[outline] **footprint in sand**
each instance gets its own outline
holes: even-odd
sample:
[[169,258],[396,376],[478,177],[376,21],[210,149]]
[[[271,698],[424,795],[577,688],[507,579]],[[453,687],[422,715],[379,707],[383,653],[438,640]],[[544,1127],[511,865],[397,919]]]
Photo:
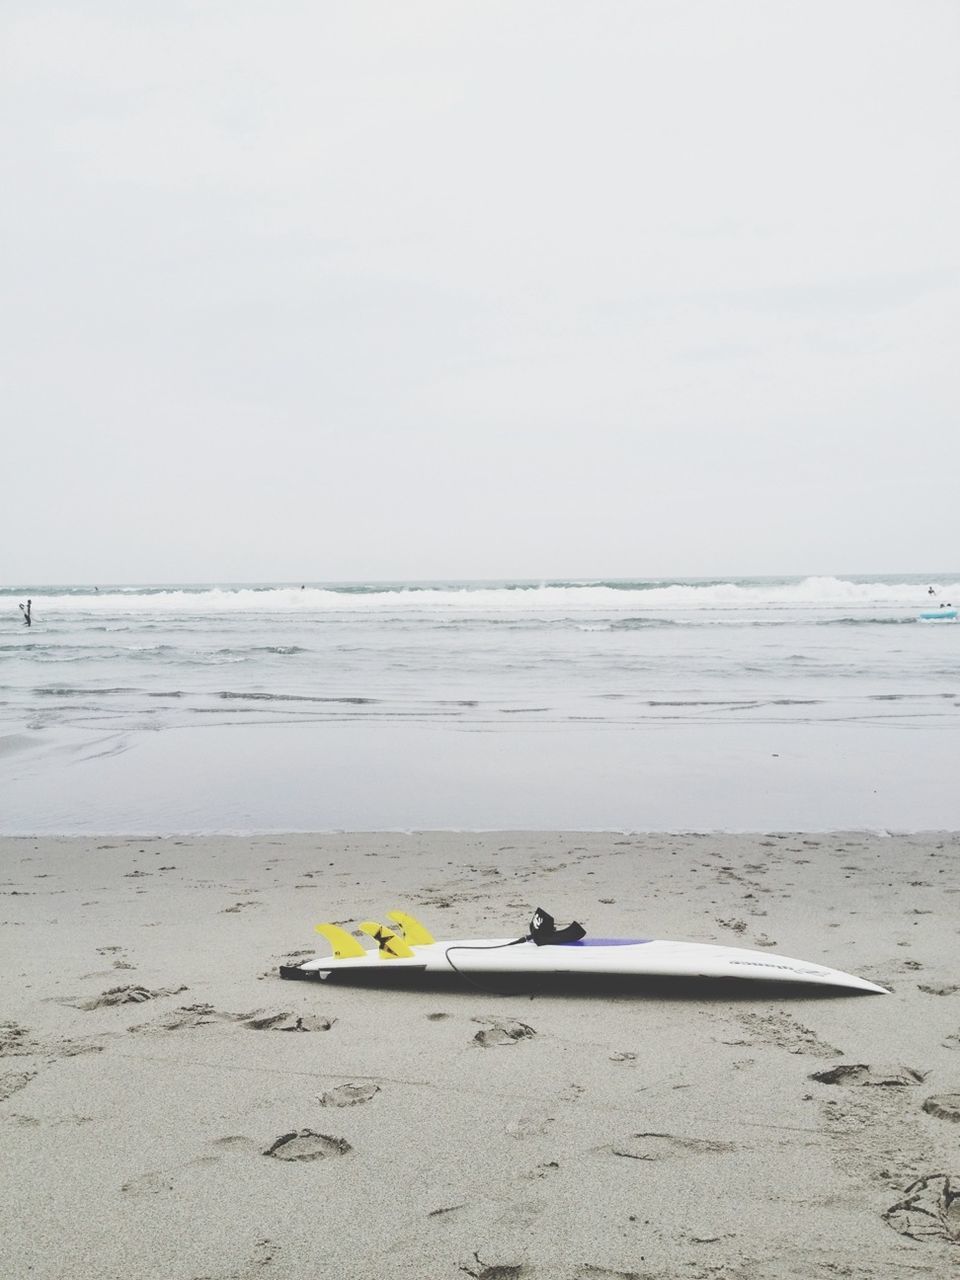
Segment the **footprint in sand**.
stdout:
[[960,1092],[930,1097],[924,1101],[922,1110],[938,1118],[960,1123]]
[[916,1086],[922,1083],[928,1073],[903,1066],[875,1067],[868,1064],[856,1063],[844,1063],[831,1068],[812,1073],[809,1078],[818,1082],[831,1085],[860,1086],[902,1087]]
[[295,1032],[329,1031],[336,1020],[322,1016],[309,1014],[301,1015],[283,1011],[243,1017],[243,1024],[250,1030],[269,1030]]
[[221,1013],[208,1004],[202,1003],[189,1006],[182,1006],[154,1023],[144,1023],[131,1025],[127,1030],[135,1032],[171,1031],[207,1025],[231,1016]]
[[488,1024],[472,1038],[475,1043],[482,1047],[494,1047],[514,1044],[522,1040],[534,1037],[537,1033],[529,1025],[516,1021],[503,1021],[477,1018],[472,1021]]
[[559,1170],[559,1161],[549,1161],[538,1164],[532,1169],[520,1171],[513,1175],[517,1179],[524,1182],[532,1182],[544,1180]]
[[717,918],[717,922],[720,926],[731,930],[742,935],[745,932],[748,926],[746,921],[734,918],[728,919]]
[[555,1267],[543,1268],[520,1263],[487,1263],[475,1252],[469,1260],[461,1263],[459,1269],[474,1280],[642,1280],[653,1273],[617,1270],[603,1266],[586,1263],[559,1271]]
[[48,1041],[44,1047],[44,1051],[51,1059],[72,1057],[90,1053],[98,1053],[103,1052],[105,1045],[94,1040],[75,1040],[63,1039]]
[[253,1276],[261,1274],[260,1268],[266,1267],[279,1258],[283,1248],[268,1238],[260,1238],[255,1241],[248,1260],[240,1269],[232,1268],[227,1271],[206,1272],[196,1280],[249,1280]]
[[[643,1280],[647,1273],[629,1272],[617,1270],[612,1270],[606,1267],[587,1264],[577,1270],[576,1275],[577,1280]],[[695,1243],[697,1238],[691,1237]]]
[[281,1135],[262,1153],[266,1156],[287,1161],[310,1161],[344,1155],[352,1150],[350,1144],[344,1139],[314,1132],[308,1128]]
[[484,1264],[475,1252],[473,1258],[469,1264],[461,1264],[459,1269],[476,1280],[521,1280],[533,1274],[524,1264]]
[[939,996],[947,996],[955,994],[960,991],[960,984],[944,983],[942,984],[918,984],[918,990],[927,994]]
[[960,1243],[960,1189],[955,1189],[958,1181],[945,1174],[935,1174],[921,1177],[907,1187],[903,1197],[881,1216],[897,1232],[916,1240],[944,1239],[953,1243]]
[[28,1029],[14,1022],[0,1023],[0,1056],[16,1056],[27,1055],[37,1051],[39,1047],[31,1037]]
[[88,1011],[128,1003],[141,1003],[148,1000],[173,995],[188,990],[187,986],[180,986],[176,988],[151,990],[139,985],[129,985],[109,989],[99,996],[84,1000],[72,1002],[72,1007]]
[[[775,1044],[793,1054],[810,1054],[820,1056],[842,1056],[842,1051],[820,1039],[817,1034],[785,1013],[761,1014],[743,1010],[739,1016],[741,1022],[759,1038]],[[725,1041],[722,1043],[742,1043]]]
[[199,1003],[188,1006],[181,1006],[156,1022],[132,1025],[128,1030],[140,1032],[171,1031],[194,1028],[220,1022],[234,1022],[254,1031],[267,1030],[298,1032],[329,1031],[336,1020],[317,1015],[297,1015],[288,1011],[234,1013],[216,1010],[213,1006],[205,1003]]
[[0,1058],[10,1056],[29,1056],[42,1055],[48,1061],[90,1053],[103,1052],[104,1045],[92,1039],[77,1040],[65,1039],[38,1040],[34,1038],[30,1030],[15,1023],[0,1023]]
[[616,1155],[638,1160],[653,1161],[666,1159],[680,1155],[695,1155],[713,1153],[727,1153],[737,1149],[733,1144],[703,1139],[681,1137],[676,1135],[644,1132],[631,1135],[612,1144],[611,1151]]
[[504,1132],[509,1136],[520,1139],[545,1134],[556,1118],[551,1107],[546,1104],[531,1104],[518,1115],[507,1123]]
[[345,1084],[323,1093],[319,1098],[320,1105],[326,1107],[334,1107],[341,1108],[369,1102],[380,1092],[380,1088],[377,1084],[368,1083],[364,1084]]
[[26,1072],[6,1073],[0,1075],[0,1101],[4,1101],[23,1088],[34,1078],[37,1072],[31,1071]]
[[[133,1195],[155,1195],[174,1191],[177,1175],[188,1169],[215,1165],[219,1162],[220,1154],[214,1155],[200,1155],[168,1169],[151,1171],[128,1180],[120,1186],[122,1192]],[[250,1139],[239,1137],[230,1137],[214,1141],[213,1146],[226,1150],[241,1149],[253,1152],[260,1151],[259,1146]]]
[[122,1184],[121,1191],[128,1194],[139,1195],[153,1195],[173,1191],[174,1184],[170,1175],[159,1171],[145,1174]]
[[250,1265],[254,1267],[260,1267],[268,1265],[276,1259],[282,1250],[281,1246],[268,1238],[260,1238],[255,1243]]
[[214,1140],[212,1145],[225,1152],[237,1152],[248,1153],[260,1150],[259,1145],[252,1139],[242,1135],[230,1135]]

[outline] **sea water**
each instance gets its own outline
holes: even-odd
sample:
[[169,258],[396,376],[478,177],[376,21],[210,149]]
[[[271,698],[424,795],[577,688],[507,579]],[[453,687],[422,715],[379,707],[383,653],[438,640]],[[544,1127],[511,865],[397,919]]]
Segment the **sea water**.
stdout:
[[[820,830],[846,828],[913,830],[960,827],[960,624],[919,621],[920,612],[960,598],[960,574],[687,580],[26,587],[0,589],[0,831],[7,834],[419,829]],[[27,628],[17,604],[32,598],[33,625]]]

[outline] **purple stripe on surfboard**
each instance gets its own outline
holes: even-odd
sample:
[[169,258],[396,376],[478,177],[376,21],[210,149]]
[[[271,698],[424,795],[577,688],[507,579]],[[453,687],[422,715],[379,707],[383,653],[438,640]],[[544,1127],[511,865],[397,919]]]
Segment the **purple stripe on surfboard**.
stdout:
[[649,943],[652,939],[624,939],[586,938],[580,940],[546,945],[554,945],[574,947],[600,947],[631,946]]

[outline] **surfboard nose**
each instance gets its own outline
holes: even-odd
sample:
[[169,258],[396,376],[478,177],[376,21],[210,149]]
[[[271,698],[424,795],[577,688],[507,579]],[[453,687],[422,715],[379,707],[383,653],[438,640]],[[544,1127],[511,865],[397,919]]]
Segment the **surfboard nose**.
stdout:
[[848,989],[862,991],[866,993],[881,994],[891,994],[890,989],[866,979],[839,971],[833,971],[835,984]]

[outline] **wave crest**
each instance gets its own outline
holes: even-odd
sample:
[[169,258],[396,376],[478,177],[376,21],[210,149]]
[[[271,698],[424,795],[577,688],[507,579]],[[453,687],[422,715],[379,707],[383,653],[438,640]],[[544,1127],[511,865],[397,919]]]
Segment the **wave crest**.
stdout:
[[[73,615],[222,615],[251,613],[289,615],[320,614],[452,615],[475,614],[511,615],[600,613],[633,616],[633,625],[642,625],[647,610],[686,611],[690,610],[850,608],[856,610],[872,607],[919,609],[933,602],[926,583],[919,581],[861,580],[815,575],[802,579],[760,579],[584,582],[412,584],[312,587],[211,587],[155,589],[66,590],[34,595],[34,616]],[[939,584],[935,601],[960,600],[960,581]]]

